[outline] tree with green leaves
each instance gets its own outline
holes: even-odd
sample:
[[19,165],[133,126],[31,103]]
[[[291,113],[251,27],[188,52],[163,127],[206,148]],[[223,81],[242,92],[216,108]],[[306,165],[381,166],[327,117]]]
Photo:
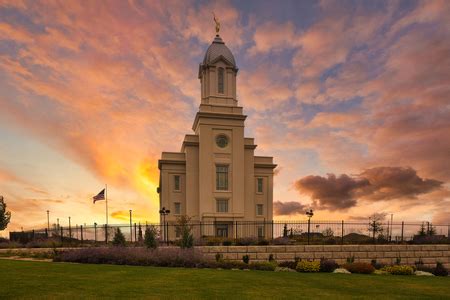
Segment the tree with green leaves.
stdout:
[[144,243],[147,248],[151,249],[155,249],[158,247],[158,243],[156,237],[156,228],[153,226],[148,226],[145,231]]
[[192,248],[194,243],[194,240],[192,232],[191,234],[192,229],[192,225],[190,224],[191,218],[185,215],[184,215],[177,218],[177,225],[176,229],[181,236],[180,245],[181,248]]
[[11,216],[11,212],[7,211],[6,210],[7,205],[6,204],[4,201],[4,197],[2,196],[0,196],[0,231],[6,229],[10,221]]
[[121,231],[120,228],[117,228],[117,229],[114,236],[112,243],[115,246],[126,246],[126,242],[125,237]]

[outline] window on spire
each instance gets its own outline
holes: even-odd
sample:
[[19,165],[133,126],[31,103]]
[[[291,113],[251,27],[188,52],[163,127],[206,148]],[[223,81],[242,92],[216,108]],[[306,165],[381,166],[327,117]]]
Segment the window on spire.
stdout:
[[224,69],[222,68],[218,68],[218,93],[223,94],[224,94]]

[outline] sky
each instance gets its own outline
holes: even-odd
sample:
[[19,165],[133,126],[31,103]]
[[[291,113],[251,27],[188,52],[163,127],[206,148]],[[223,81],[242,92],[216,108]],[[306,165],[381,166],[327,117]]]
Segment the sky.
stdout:
[[48,209],[51,223],[67,225],[69,215],[73,224],[105,223],[104,202],[92,203],[92,197],[107,185],[111,223],[127,223],[129,209],[133,210],[134,221],[158,221],[158,159],[163,151],[179,151],[184,135],[192,133],[191,126],[200,103],[200,83],[197,77],[198,65],[215,34],[213,10],[221,22],[221,36],[234,55],[238,66],[238,101],[247,116],[245,134],[256,139],[256,155],[274,156],[277,167],[274,182],[274,210],[276,219],[304,219],[305,208],[314,208],[316,220],[365,220],[373,213],[394,214],[395,220],[418,221],[426,220],[446,225],[450,220],[450,4],[446,0],[412,1],[168,1],[43,1],[0,0],[0,190],[12,215],[10,230],[46,227]]

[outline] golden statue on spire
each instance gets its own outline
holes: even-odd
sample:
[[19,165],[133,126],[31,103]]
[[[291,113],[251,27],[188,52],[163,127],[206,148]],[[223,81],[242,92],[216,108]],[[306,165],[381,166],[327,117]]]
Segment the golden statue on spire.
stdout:
[[216,34],[218,35],[220,30],[220,23],[218,19],[219,18],[216,18],[214,11],[213,13],[215,25]]

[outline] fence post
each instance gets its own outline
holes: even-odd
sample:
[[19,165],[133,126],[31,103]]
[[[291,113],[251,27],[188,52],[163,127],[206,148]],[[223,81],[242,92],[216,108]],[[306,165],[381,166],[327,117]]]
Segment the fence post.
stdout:
[[235,221],[235,241],[237,241],[238,237],[238,221]]
[[169,244],[169,231],[168,233],[169,228],[169,224],[170,223],[166,222],[166,243],[167,247]]
[[137,225],[138,224],[134,223],[134,228],[135,242],[137,242]]
[[63,244],[63,226],[60,226],[60,232],[61,240],[61,244]]
[[271,222],[272,226],[272,230],[271,228],[272,232],[272,242],[274,239],[274,222],[273,219]]
[[105,243],[108,244],[108,228],[107,224],[104,225],[105,229]]
[[401,242],[403,242],[404,236],[404,221],[402,221],[401,232]]
[[47,240],[49,237],[48,230],[46,227],[45,232],[45,233]]
[[310,243],[310,218],[308,218],[308,224],[307,222],[308,226],[307,241],[308,246]]
[[373,221],[373,242],[375,245],[375,240],[376,226],[377,226],[376,221]]
[[200,230],[200,238],[202,239],[203,238],[203,234],[202,221],[199,222]]
[[342,220],[341,227],[341,245],[345,244],[344,243],[344,220]]
[[94,242],[97,243],[97,223],[94,223]]
[[83,243],[83,225],[80,225],[81,240],[81,243]]

